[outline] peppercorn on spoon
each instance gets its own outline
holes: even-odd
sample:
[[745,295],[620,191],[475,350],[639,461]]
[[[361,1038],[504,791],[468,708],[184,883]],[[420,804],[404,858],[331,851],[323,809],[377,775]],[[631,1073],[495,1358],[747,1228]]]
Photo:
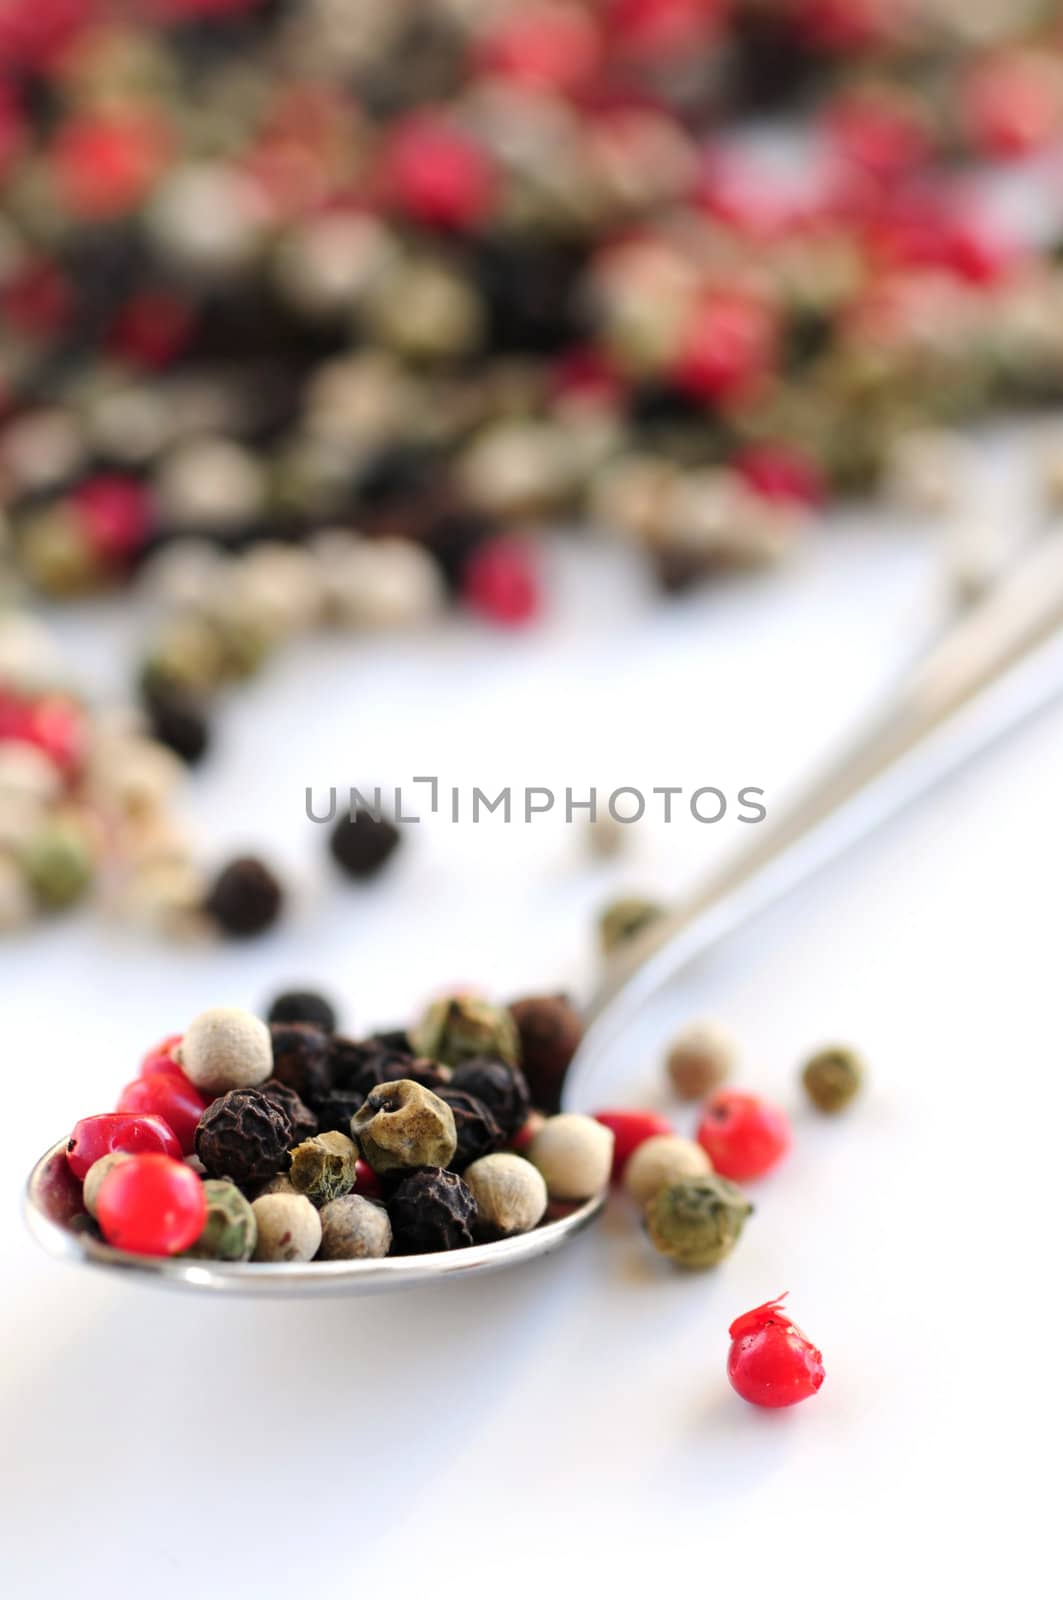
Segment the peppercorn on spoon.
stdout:
[[[565,1107],[589,1106],[608,1096],[606,1090],[617,1038],[651,997],[690,962],[836,858],[959,765],[1063,694],[1063,532],[1040,542],[1014,573],[945,633],[901,684],[864,733],[774,823],[761,829],[751,847],[673,912],[659,919],[614,959],[589,1010],[591,1021],[565,1082]],[[526,1234],[465,1249],[376,1260],[268,1264],[148,1257],[122,1252],[100,1242],[83,1210],[80,1185],[69,1172],[64,1139],[48,1150],[29,1175],[25,1207],[30,1230],[43,1246],[57,1256],[179,1287],[244,1295],[361,1294],[503,1269],[558,1249],[598,1216],[604,1197],[549,1211],[543,1224]]]

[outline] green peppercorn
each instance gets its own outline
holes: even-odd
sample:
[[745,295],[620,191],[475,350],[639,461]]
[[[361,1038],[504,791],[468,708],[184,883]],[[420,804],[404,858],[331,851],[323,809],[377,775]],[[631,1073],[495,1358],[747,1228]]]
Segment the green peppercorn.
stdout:
[[864,1065],[857,1053],[848,1047],[838,1046],[820,1050],[806,1064],[802,1073],[802,1082],[809,1097],[817,1109],[828,1114],[836,1114],[845,1108],[860,1090],[864,1077]]
[[657,903],[639,896],[628,896],[612,902],[602,913],[599,920],[599,938],[602,952],[607,956],[612,954],[625,943],[641,933],[663,914],[663,908]]
[[203,1186],[207,1205],[207,1219],[202,1233],[196,1243],[183,1253],[186,1257],[234,1261],[250,1261],[257,1242],[257,1224],[252,1206],[233,1182],[223,1179],[206,1179]]
[[351,1120],[351,1135],[356,1140],[364,1158],[376,1172],[385,1172],[401,1168],[447,1167],[455,1154],[457,1146],[456,1126],[451,1108],[430,1090],[409,1079],[376,1086]]
[[82,896],[91,882],[94,863],[89,841],[84,831],[71,822],[56,819],[42,827],[30,841],[22,859],[23,871],[38,901],[48,909],[62,909],[72,904]]
[[291,1152],[290,1180],[296,1191],[306,1195],[314,1204],[323,1205],[348,1193],[356,1181],[357,1146],[346,1135],[337,1131],[329,1131],[314,1136],[297,1145]]
[[514,1066],[519,1065],[520,1049],[517,1027],[509,1011],[472,995],[457,994],[443,997],[431,1004],[409,1035],[415,1052],[452,1066],[477,1057],[493,1057]]
[[657,1250],[683,1267],[698,1268],[715,1266],[732,1251],[753,1208],[735,1185],[714,1173],[698,1177],[690,1177],[664,1187],[655,1194],[647,1206],[645,1219],[650,1238]]

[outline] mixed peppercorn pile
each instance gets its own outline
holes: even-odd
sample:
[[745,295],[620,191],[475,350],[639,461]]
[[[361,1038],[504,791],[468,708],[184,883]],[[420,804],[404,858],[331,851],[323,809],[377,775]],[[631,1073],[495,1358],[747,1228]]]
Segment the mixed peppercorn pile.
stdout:
[[[582,1037],[580,1014],[563,996],[531,996],[504,1008],[464,991],[435,1000],[410,1029],[384,1032],[356,1041],[337,1032],[333,1006],[315,991],[279,995],[265,1020],[235,1007],[213,1008],[148,1052],[114,1110],[78,1121],[66,1146],[67,1165],[82,1188],[82,1222],[117,1249],[144,1255],[259,1263],[364,1260],[456,1250],[525,1233],[618,1184],[639,1208],[648,1240],[661,1255],[684,1269],[714,1268],[733,1251],[754,1208],[738,1185],[770,1173],[791,1146],[786,1114],[752,1094],[725,1086],[736,1054],[729,1036],[713,1023],[694,1022],[673,1040],[666,1058],[667,1077],[677,1098],[702,1105],[695,1138],[678,1136],[668,1118],[647,1110],[604,1110],[592,1117],[558,1111],[564,1078]],[[760,1405],[787,1406],[815,1392],[823,1380],[823,1362],[774,1301],[737,1320],[729,1372],[737,1391]],[[834,1115],[858,1093],[864,1071],[854,1052],[837,1046],[810,1058],[802,1077],[816,1108]]]

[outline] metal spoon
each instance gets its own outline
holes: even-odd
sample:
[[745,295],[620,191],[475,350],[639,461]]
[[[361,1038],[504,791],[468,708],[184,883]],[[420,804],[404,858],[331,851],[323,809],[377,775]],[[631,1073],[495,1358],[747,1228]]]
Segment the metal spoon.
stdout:
[[[1063,536],[1062,532],[1042,541],[996,589],[949,628],[900,685],[865,733],[772,823],[761,825],[751,846],[677,909],[656,922],[612,965],[590,1007],[591,1024],[567,1077],[565,1104],[592,1104],[605,1093],[605,1079],[616,1040],[651,996],[693,960],[829,863],[962,763],[1063,695]],[[86,1230],[78,1186],[67,1168],[64,1139],[47,1151],[29,1175],[25,1199],[26,1222],[37,1239],[51,1254],[170,1285],[230,1294],[366,1293],[498,1270],[558,1249],[599,1214],[604,1196],[551,1213],[537,1230],[511,1239],[452,1252],[377,1260],[298,1264],[244,1264],[138,1257],[108,1247]]]

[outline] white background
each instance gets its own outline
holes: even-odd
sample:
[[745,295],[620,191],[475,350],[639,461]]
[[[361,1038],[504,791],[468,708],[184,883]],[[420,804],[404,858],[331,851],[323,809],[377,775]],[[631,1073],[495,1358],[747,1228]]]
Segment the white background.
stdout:
[[[560,544],[549,553],[553,605],[540,628],[510,638],[456,623],[414,640],[305,645],[224,708],[214,757],[187,799],[215,853],[262,847],[299,888],[283,931],[250,946],[191,952],[151,946],[87,913],[0,948],[4,1088],[3,1565],[6,1592],[19,1596],[291,1595],[321,1592],[594,1592],[864,1595],[906,1588],[1040,1590],[1056,1509],[1048,1446],[1059,1418],[1060,712],[1049,714],[721,952],[647,1028],[663,1036],[678,1015],[706,1011],[730,1022],[743,1044],[740,1079],[792,1109],[795,1152],[754,1194],[758,1209],[735,1256],[714,1274],[679,1276],[651,1254],[622,1204],[564,1252],[506,1276],[368,1300],[211,1303],[52,1263],[27,1239],[16,1211],[32,1159],[81,1115],[108,1108],[149,1044],[215,1002],[261,1005],[278,986],[314,980],[341,999],[348,1028],[398,1022],[439,986],[476,980],[501,998],[552,985],[587,991],[593,977],[592,912],[618,889],[677,892],[742,840],[739,824],[642,826],[622,864],[593,866],[564,823],[423,823],[379,886],[360,890],[337,881],[302,804],[306,784],[397,782],[421,772],[464,786],[762,785],[776,806],[883,691],[941,619],[937,553],[925,530],[848,515],[811,540],[785,572],[662,605],[621,551]],[[789,1413],[759,1413],[733,1396],[724,1373],[729,1320],[780,1290],[824,1354],[828,1380],[816,1400]],[[811,1047],[838,1037],[859,1044],[871,1063],[870,1091],[843,1121],[819,1121],[801,1105],[795,1069]],[[108,605],[62,622],[63,636],[94,686],[118,682],[138,620]],[[1020,530],[1027,457],[1006,441],[981,455],[972,496]],[[658,1064],[642,1035],[617,1052],[611,1099],[663,1101]]]

